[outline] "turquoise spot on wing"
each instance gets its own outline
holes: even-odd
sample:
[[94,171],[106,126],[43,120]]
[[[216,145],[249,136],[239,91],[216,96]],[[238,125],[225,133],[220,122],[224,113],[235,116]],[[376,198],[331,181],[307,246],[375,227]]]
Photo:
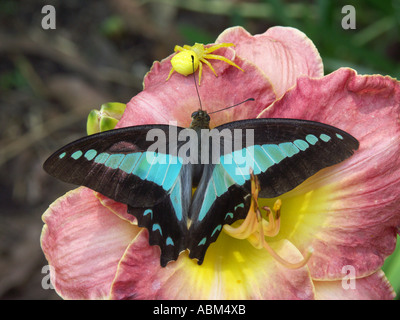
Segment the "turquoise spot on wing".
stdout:
[[313,145],[315,145],[317,143],[318,139],[318,138],[311,134],[307,135],[306,138],[307,142]]
[[245,183],[245,179],[243,175],[234,161],[232,154],[227,154],[225,155],[220,157],[221,163],[224,168],[229,175],[235,182],[237,184],[242,185]]
[[214,168],[212,175],[212,176],[217,194],[218,197],[225,193],[231,185],[233,185],[235,182],[225,170],[223,166],[221,164],[217,164]]
[[336,132],[336,137],[342,140],[343,140],[343,136],[337,133]]
[[125,156],[125,154],[112,154],[107,160],[104,165],[112,169],[117,169],[121,163]]
[[224,221],[225,220],[228,218],[233,218],[233,213],[229,212],[225,215]]
[[319,138],[323,141],[326,142],[330,141],[331,139],[331,137],[325,134],[321,134]]
[[253,170],[254,174],[260,174],[262,171],[258,162],[255,155],[256,149],[255,151],[255,146],[251,146],[241,150],[242,154],[241,153],[240,157],[244,157],[245,161],[245,163],[244,164],[240,166],[242,173],[246,173],[244,174],[246,180],[250,179],[249,171],[250,173],[250,168]]
[[152,162],[154,158],[155,154],[154,152],[147,152],[143,153],[137,164],[131,173],[139,177],[140,179],[145,180],[146,177],[148,172],[151,167]]
[[201,209],[199,215],[198,220],[200,221],[204,218],[214,202],[216,198],[216,194],[212,183],[210,180],[210,182],[207,187],[207,188]]
[[59,155],[59,159],[61,159],[65,157],[66,153],[67,152],[64,152]]
[[[169,190],[175,181],[180,171],[182,164],[177,162],[176,157],[167,154],[163,154],[159,153],[156,157],[154,162],[150,170],[146,179],[152,181],[161,186],[166,190]],[[167,182],[165,179],[165,178],[169,180]],[[166,182],[165,185],[162,183]],[[167,175],[168,171],[170,173]],[[173,167],[170,166],[175,166],[175,168]]]
[[174,243],[171,237],[167,237],[166,241],[166,245],[172,245],[173,247]]
[[235,210],[240,207],[243,208],[244,208],[244,203],[240,203],[242,204],[238,204],[238,205],[234,207],[234,211]]
[[132,154],[127,154],[120,165],[119,164],[119,169],[129,174],[130,173],[131,173],[138,161],[142,155],[142,153],[130,153]]
[[253,146],[252,149],[248,148],[249,149],[253,152],[254,158],[254,159],[258,165],[258,166],[262,172],[264,172],[270,167],[273,165],[274,165],[274,163],[271,159],[266,153],[261,146],[257,145],[255,146]]
[[171,192],[170,197],[171,202],[175,211],[175,214],[178,220],[181,221],[182,219],[182,211],[181,192],[181,183],[179,179],[174,186]]
[[94,160],[95,162],[100,164],[104,164],[107,159],[109,156],[109,154],[107,153],[100,153]]
[[204,237],[198,244],[198,246],[203,245],[206,243],[206,237]]
[[212,238],[213,236],[217,231],[221,231],[222,225],[218,225],[213,231],[211,235]]
[[152,231],[154,231],[158,230],[162,236],[162,232],[161,227],[159,224],[153,224],[152,229]]
[[162,175],[162,181],[158,184],[162,185],[162,186],[164,190],[168,190],[172,187],[178,176],[181,170],[182,166],[182,160],[181,158],[170,155],[167,157],[168,165],[166,170],[166,174]]
[[168,167],[168,164],[166,164],[166,155],[164,154],[159,154],[161,153],[157,154],[153,162],[150,170],[147,175],[146,180],[154,182],[159,185],[163,184],[162,183],[163,178]]
[[300,150],[291,142],[287,142],[283,143],[280,143],[279,146],[282,151],[289,157],[291,157],[296,154],[300,152]]
[[92,160],[96,157],[97,153],[97,151],[93,149],[91,149],[87,151],[86,152],[84,156],[87,160],[91,161]]
[[285,153],[277,146],[279,145],[271,144],[265,144],[267,145],[262,145],[262,147],[264,150],[273,161],[277,164],[287,157]]
[[250,169],[251,167],[254,171],[255,170],[256,164],[255,165],[254,160],[251,156],[246,148],[239,150],[237,150],[232,153],[233,159],[237,166],[239,171],[237,173],[241,172],[241,173],[245,180],[249,180],[250,178]]
[[301,151],[305,151],[309,146],[308,143],[303,140],[299,139],[297,140],[295,140],[294,143]]
[[153,219],[153,211],[150,209],[146,209],[143,214],[143,216],[145,216],[149,214],[150,214],[150,218]]
[[72,158],[76,160],[80,158],[83,154],[83,152],[79,150],[75,152],[71,155]]

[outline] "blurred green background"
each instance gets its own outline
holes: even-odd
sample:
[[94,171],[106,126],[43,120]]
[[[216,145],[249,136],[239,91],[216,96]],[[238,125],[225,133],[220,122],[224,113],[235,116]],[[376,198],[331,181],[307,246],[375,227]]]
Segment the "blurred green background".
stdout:
[[[344,66],[352,67],[362,74],[382,74],[400,78],[400,0],[375,0],[353,1],[327,0],[291,1],[267,0],[263,1],[191,0],[134,0],[84,1],[74,0],[44,1],[34,0],[28,1],[0,0],[0,150],[0,299],[59,299],[54,291],[42,289],[42,267],[47,264],[40,249],[39,240],[42,224],[40,217],[51,202],[72,188],[46,175],[40,167],[50,153],[59,147],[85,134],[86,117],[91,109],[98,108],[103,102],[114,101],[127,102],[142,89],[142,79],[154,60],[161,60],[172,52],[176,44],[212,43],[223,30],[231,26],[241,25],[253,34],[262,33],[272,26],[279,25],[295,27],[307,34],[319,50],[327,73]],[[400,250],[398,244],[396,253],[387,259],[383,270],[400,296]],[[56,30],[44,30],[41,26],[43,6],[51,4],[56,8]],[[341,23],[344,16],[341,9],[346,5],[353,5],[356,10],[356,29],[343,30]]]

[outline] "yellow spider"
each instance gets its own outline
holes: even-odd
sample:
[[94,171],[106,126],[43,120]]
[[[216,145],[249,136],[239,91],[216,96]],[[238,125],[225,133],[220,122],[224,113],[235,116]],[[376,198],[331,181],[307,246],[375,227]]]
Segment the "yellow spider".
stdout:
[[[235,45],[232,43],[223,43],[211,46],[212,47],[205,48],[203,44],[195,43],[195,45],[191,47],[192,46],[184,45],[183,47],[176,45],[174,49],[175,52],[180,51],[171,60],[172,67],[170,72],[166,81],[169,80],[174,71],[186,76],[193,73],[193,69],[195,72],[199,67],[199,84],[200,86],[202,71],[202,63],[205,63],[212,71],[215,75],[217,77],[216,73],[210,62],[205,59],[214,59],[221,60],[243,71],[245,71],[242,69],[233,62],[225,57],[220,55],[210,54],[212,52],[222,47],[230,47]],[[194,57],[194,61],[192,63],[192,56]]]

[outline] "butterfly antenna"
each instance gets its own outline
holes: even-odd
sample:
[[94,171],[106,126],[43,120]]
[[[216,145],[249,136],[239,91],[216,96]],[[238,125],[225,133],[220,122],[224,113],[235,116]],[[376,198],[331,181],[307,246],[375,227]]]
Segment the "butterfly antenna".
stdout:
[[191,55],[192,60],[193,76],[195,86],[199,101],[200,106],[200,110],[202,110],[202,106],[201,99],[199,93],[197,84],[195,75],[194,64],[194,57],[195,56]]
[[225,110],[235,107],[246,102],[251,101],[255,101],[255,99],[254,98],[250,98],[248,99],[247,99],[243,101],[232,106],[227,107],[213,112],[209,112],[208,114],[211,114],[219,112]]

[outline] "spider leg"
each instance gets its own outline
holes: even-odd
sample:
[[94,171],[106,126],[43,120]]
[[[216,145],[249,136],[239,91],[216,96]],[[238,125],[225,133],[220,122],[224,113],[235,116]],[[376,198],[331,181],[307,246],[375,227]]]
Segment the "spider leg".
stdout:
[[241,70],[241,71],[245,71],[237,65],[235,63],[228,59],[224,57],[219,55],[208,54],[203,57],[205,59],[214,59],[223,61]]
[[174,48],[174,52],[181,51],[185,50],[183,49],[185,48],[180,47],[182,46],[176,45]]
[[198,81],[199,85],[200,87],[202,72],[202,63],[200,59],[199,64],[199,83]]
[[232,43],[223,43],[216,45],[206,48],[205,49],[205,53],[210,53],[222,47],[227,47],[236,46]]
[[168,81],[172,75],[174,71],[174,68],[172,67],[166,80],[164,81]]
[[211,70],[215,75],[216,77],[218,76],[211,64],[211,63],[204,59],[206,56],[204,58],[200,59],[200,61],[206,64]]

